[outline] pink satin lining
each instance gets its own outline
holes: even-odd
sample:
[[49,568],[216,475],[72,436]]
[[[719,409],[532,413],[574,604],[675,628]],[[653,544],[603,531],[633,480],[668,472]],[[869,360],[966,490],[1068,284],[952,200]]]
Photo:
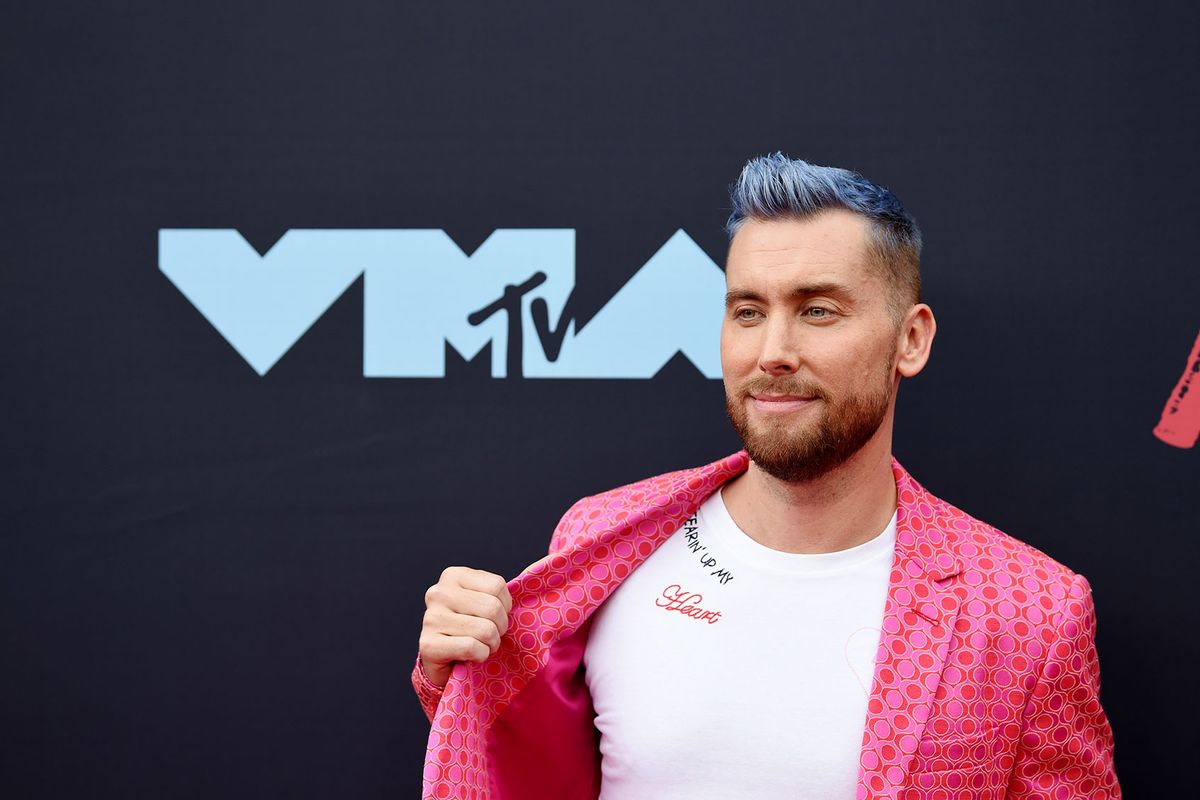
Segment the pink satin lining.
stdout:
[[552,646],[547,663],[530,683],[516,696],[488,732],[486,741],[487,757],[491,778],[490,797],[494,800],[597,800],[600,786],[600,757],[593,704],[583,676],[582,661],[591,620],[590,616],[576,632]]

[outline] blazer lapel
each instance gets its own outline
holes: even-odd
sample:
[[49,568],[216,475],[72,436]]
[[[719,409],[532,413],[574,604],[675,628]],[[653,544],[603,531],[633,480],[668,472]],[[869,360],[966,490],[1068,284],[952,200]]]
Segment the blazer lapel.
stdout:
[[576,631],[636,567],[683,524],[710,494],[747,467],[749,460],[743,451],[702,467],[669,474],[654,483],[642,482],[602,495],[603,503],[592,503],[588,519],[576,518],[569,523],[569,545],[560,552],[548,554],[507,584],[513,601],[511,629],[502,638],[500,649],[487,663],[461,662],[455,665],[450,684],[465,683],[478,700],[479,714],[486,729],[548,661],[550,648]]
[[897,487],[897,516],[896,549],[891,572],[860,757],[858,800],[894,798],[904,783],[930,713],[944,663],[948,653],[960,602],[950,586],[962,567],[945,541],[945,535],[935,523],[935,501],[893,458],[892,467]]

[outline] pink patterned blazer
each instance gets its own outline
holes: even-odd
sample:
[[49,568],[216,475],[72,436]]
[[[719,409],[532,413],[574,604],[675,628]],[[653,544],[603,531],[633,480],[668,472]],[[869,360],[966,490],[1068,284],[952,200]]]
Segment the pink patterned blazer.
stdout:
[[[898,497],[896,547],[861,748],[857,797],[933,800],[971,798],[1119,798],[1110,726],[1100,704],[1094,605],[1086,578],[930,494],[893,461]],[[552,536],[549,553],[508,584],[513,600],[510,624],[499,650],[485,663],[456,663],[444,691],[427,681],[418,661],[411,678],[431,724],[424,770],[423,798],[475,798],[495,800],[596,800],[600,785],[599,752],[592,705],[580,666],[592,613],[633,570],[688,519],[709,495],[748,467],[748,457],[743,451],[707,466],[666,474],[581,500],[566,513]]]

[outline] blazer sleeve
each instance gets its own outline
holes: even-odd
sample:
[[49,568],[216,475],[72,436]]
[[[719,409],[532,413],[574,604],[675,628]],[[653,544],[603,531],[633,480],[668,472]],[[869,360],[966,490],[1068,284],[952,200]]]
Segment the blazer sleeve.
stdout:
[[[444,688],[433,683],[426,675],[422,667],[419,651],[411,676],[411,682],[426,717],[432,723],[442,696]],[[552,535],[548,552],[552,554],[565,548],[569,537],[569,528],[577,516],[584,501],[582,500],[572,506],[561,518]]]
[[1024,713],[1022,729],[1007,796],[1013,800],[1038,798],[1085,797],[1095,800],[1119,800],[1121,792],[1115,772],[1113,754],[1114,746],[1111,728],[1099,701],[1100,679],[1098,656],[1095,645],[1096,613],[1089,584],[1082,575],[1075,575],[1059,616],[1043,643],[1047,649],[1039,678],[1032,691]]
[[428,720],[432,723],[444,689],[433,683],[425,674],[421,662],[419,652],[416,661],[411,677],[411,681],[421,706]]

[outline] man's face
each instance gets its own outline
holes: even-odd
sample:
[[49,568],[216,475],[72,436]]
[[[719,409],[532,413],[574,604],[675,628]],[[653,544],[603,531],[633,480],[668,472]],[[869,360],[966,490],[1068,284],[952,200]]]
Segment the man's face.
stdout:
[[728,414],[754,463],[773,476],[788,482],[805,482],[820,477],[852,456],[874,436],[889,413],[896,385],[897,329],[889,312],[887,287],[867,262],[867,221],[849,211],[831,210],[803,220],[746,221],[732,240],[726,266],[728,296],[720,343]]

